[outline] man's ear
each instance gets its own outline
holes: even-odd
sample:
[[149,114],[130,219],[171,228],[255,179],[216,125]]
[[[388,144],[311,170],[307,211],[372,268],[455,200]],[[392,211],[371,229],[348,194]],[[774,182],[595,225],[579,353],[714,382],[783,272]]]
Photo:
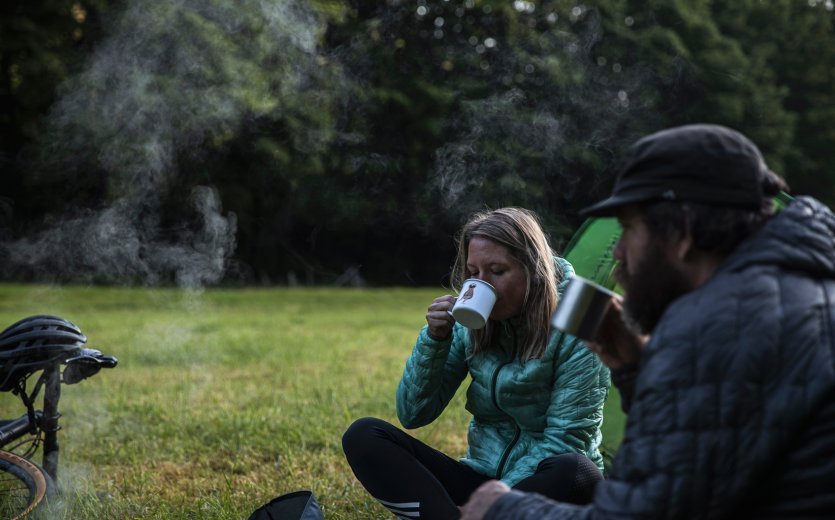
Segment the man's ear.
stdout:
[[694,251],[694,243],[693,238],[689,231],[685,231],[685,232],[677,234],[678,235],[668,241],[668,254],[674,259],[682,263],[686,263],[693,259]]

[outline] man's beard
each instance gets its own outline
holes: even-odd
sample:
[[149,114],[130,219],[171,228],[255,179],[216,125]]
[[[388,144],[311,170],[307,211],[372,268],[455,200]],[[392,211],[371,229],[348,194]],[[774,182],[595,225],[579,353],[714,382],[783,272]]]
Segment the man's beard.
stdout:
[[675,300],[693,289],[686,277],[666,260],[662,246],[658,240],[653,239],[642,261],[636,264],[634,274],[630,277],[620,265],[616,274],[620,284],[625,290],[623,305],[624,318],[628,326],[641,334],[650,334],[660,320],[667,307]]

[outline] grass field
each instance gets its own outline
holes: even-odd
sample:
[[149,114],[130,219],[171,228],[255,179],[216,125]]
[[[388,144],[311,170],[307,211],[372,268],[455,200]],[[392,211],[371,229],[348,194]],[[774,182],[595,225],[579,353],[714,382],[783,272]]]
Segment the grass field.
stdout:
[[[388,512],[367,496],[345,463],[340,442],[342,432],[356,418],[373,415],[396,423],[393,394],[428,305],[441,289],[243,289],[190,292],[176,290],[0,285],[0,329],[30,314],[51,313],[65,317],[82,328],[91,346],[119,358],[119,367],[62,390],[59,479],[62,499],[50,511],[49,518],[241,519],[274,496],[301,489],[313,490],[327,519],[389,518]],[[450,407],[435,423],[410,433],[455,457],[464,454],[468,415],[463,407],[463,385]],[[611,394],[604,426],[605,444],[613,449],[619,442],[623,425],[615,391]],[[0,417],[16,417],[24,412],[16,396],[0,394]]]

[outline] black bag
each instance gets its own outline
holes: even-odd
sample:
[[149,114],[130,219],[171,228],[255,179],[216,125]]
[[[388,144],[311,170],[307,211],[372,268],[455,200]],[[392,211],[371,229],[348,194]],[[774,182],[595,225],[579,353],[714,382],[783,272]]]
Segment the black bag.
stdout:
[[324,520],[322,512],[312,492],[304,490],[290,493],[275,498],[255,511],[249,516],[248,520]]

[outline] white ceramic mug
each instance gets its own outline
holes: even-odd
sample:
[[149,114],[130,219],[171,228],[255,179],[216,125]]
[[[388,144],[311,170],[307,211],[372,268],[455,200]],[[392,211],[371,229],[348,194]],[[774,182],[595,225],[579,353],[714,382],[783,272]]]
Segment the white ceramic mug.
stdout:
[[479,329],[485,326],[491,313],[497,297],[495,288],[485,281],[473,278],[464,281],[460,292],[450,313],[457,322],[470,329]]
[[611,303],[616,294],[609,290],[585,278],[575,276],[570,281],[559,301],[558,305],[551,319],[551,325],[557,329],[588,341],[594,340],[601,322]]

